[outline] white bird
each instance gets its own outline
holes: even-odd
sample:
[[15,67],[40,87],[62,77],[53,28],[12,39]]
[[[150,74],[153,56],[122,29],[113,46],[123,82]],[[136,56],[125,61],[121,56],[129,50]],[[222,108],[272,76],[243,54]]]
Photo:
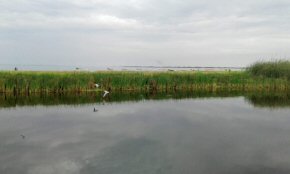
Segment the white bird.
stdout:
[[109,94],[109,92],[105,90],[103,96],[103,98],[106,97],[107,94]]
[[99,84],[95,84],[95,87],[98,88],[101,86]]

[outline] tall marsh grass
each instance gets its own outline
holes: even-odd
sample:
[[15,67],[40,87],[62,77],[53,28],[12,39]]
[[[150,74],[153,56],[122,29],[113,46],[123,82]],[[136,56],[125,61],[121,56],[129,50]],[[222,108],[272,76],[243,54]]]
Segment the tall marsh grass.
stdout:
[[[27,93],[27,94],[36,92],[51,93],[76,92],[77,93],[82,92],[104,90],[115,90],[125,91],[129,90],[140,91],[159,91],[182,90],[203,90],[207,91],[230,90],[238,90],[247,91],[264,90],[268,91],[273,90],[278,90],[283,91],[289,89],[289,80],[282,78],[268,78],[252,76],[250,73],[246,72],[169,72],[138,72],[116,71],[90,72],[40,72],[0,71],[0,92],[5,93],[12,93],[16,94],[23,93]],[[95,89],[95,82],[101,85],[100,89]]]
[[247,70],[249,73],[255,76],[258,76],[270,78],[288,78],[286,79],[290,80],[290,61],[288,60],[275,60],[277,61],[273,61],[263,62],[264,61],[257,62],[248,67]]

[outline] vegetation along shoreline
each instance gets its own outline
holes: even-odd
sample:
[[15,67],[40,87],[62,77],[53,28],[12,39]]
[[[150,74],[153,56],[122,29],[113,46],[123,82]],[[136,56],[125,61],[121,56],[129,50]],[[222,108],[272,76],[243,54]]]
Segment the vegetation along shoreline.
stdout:
[[[113,91],[164,91],[187,90],[201,90],[213,92],[222,90],[237,91],[290,91],[290,62],[285,60],[278,60],[280,61],[264,62],[257,62],[242,71],[217,71],[213,72],[199,71],[182,71],[154,72],[116,71],[79,72],[78,71],[64,72],[50,72],[18,71],[0,71],[0,92],[3,93],[23,94],[38,93],[55,93],[72,92],[79,93],[93,91],[100,91],[104,90]],[[95,87],[97,83],[99,87]]]

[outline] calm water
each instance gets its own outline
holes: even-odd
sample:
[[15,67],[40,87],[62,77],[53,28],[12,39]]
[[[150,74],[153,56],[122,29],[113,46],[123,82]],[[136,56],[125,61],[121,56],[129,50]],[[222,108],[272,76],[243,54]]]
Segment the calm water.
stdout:
[[[119,102],[106,102],[72,105],[40,105],[8,107],[0,107],[0,174],[125,174],[272,174],[290,174],[290,109],[287,105],[283,107],[269,107],[264,104],[257,105],[244,97],[236,96],[224,98],[207,98],[152,100],[144,100]],[[93,108],[99,109],[93,113]],[[260,100],[256,97],[253,101]]]

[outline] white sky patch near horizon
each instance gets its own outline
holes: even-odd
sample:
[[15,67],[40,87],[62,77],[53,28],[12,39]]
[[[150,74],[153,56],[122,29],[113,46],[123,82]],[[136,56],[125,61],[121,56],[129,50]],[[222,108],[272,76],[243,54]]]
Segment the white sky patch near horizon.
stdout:
[[259,0],[231,1],[223,0],[219,1],[209,0],[204,1],[188,0],[181,1],[175,0],[131,0],[127,1],[117,0],[108,1],[102,0],[0,0],[0,64],[52,64],[83,66],[94,66],[142,65],[171,66],[246,66],[258,60],[283,59],[290,59],[290,22],[290,1],[284,0]]

